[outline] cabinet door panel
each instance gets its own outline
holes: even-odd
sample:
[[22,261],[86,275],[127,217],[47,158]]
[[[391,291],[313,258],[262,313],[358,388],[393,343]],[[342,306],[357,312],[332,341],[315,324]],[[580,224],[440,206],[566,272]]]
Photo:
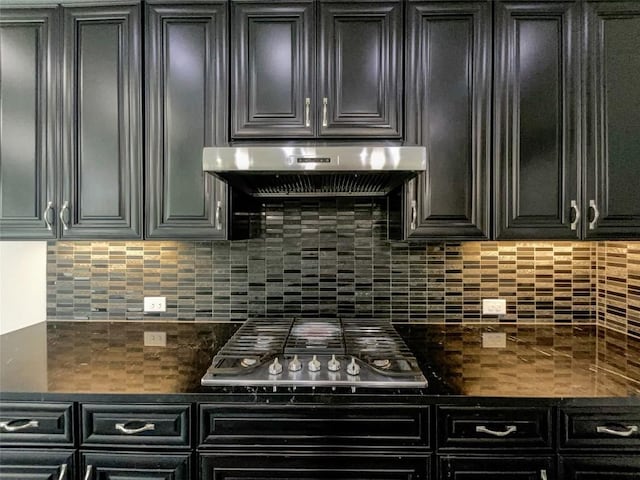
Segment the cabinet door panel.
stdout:
[[199,459],[200,477],[203,480],[264,480],[269,479],[292,480],[423,480],[429,479],[430,461],[429,456],[407,455],[385,455],[362,453],[346,455],[333,453],[329,456],[318,454],[305,454],[295,453],[278,455],[261,453],[255,454],[233,452],[229,454],[201,454]]
[[167,7],[149,5],[147,19],[147,113],[147,191],[146,196],[147,226],[146,237],[153,238],[224,238],[226,234],[226,186],[202,170],[202,150],[204,146],[212,146],[226,138],[227,59],[226,52],[226,6],[222,4]]
[[314,132],[312,113],[314,94],[315,64],[314,5],[311,1],[304,3],[252,4],[234,3],[232,14],[233,35],[231,39],[231,49],[233,61],[233,80],[231,84],[232,106],[232,137],[299,137],[312,136]]
[[564,480],[630,480],[639,478],[640,474],[640,458],[636,455],[621,455],[617,454],[608,456],[600,455],[578,456],[561,456],[559,463],[559,476]]
[[54,51],[55,36],[56,9],[15,10],[3,9],[0,18],[0,120],[0,239],[46,239],[55,238],[55,175],[56,75]]
[[400,137],[402,124],[401,60],[400,51],[402,6],[399,2],[353,3],[321,3],[319,90],[317,113],[321,136]]
[[[191,455],[187,454],[180,455],[170,454],[140,454],[121,452],[98,453],[81,451],[81,466],[84,478],[107,480],[131,480],[136,479],[159,480],[188,480],[190,476]],[[90,469],[89,476],[85,473]]]
[[490,48],[491,33],[490,28],[491,8],[489,4],[475,3],[460,3],[443,5],[431,4],[427,5],[413,4],[409,5],[407,58],[415,59],[407,65],[407,142],[425,145],[427,149],[427,171],[409,184],[408,233],[411,238],[487,238],[489,234],[489,219],[490,171],[488,166],[490,142],[489,132],[490,110],[490,83],[486,80],[491,71]]
[[587,47],[586,58],[588,62],[586,87],[587,97],[587,133],[586,138],[587,160],[587,197],[589,204],[594,203],[598,211],[597,219],[593,210],[588,213],[590,222],[586,222],[585,234],[587,238],[637,238],[640,234],[640,191],[637,180],[640,167],[640,90],[637,74],[640,69],[640,5],[636,2],[601,2],[587,5]]
[[577,75],[579,71],[578,65],[577,4],[570,2],[520,4],[500,1],[495,7],[496,48],[495,89],[495,144],[497,213],[496,226],[498,238],[577,238],[581,229],[572,227],[571,201],[579,202],[577,141],[578,119]]
[[60,231],[60,238],[141,238],[142,150],[140,131],[141,89],[140,60],[140,15],[138,6],[120,6],[107,8],[64,8],[63,154],[63,172],[60,214],[63,227]]
[[32,480],[63,480],[75,478],[75,453],[72,451],[41,450],[9,449],[2,448],[0,451],[0,480],[23,480],[27,479]]
[[453,479],[458,480],[485,480],[489,479],[512,480],[537,480],[544,479],[551,480],[555,479],[555,459],[551,457],[503,456],[499,455],[481,456],[467,455],[463,456],[441,455],[438,459],[438,479],[443,480]]

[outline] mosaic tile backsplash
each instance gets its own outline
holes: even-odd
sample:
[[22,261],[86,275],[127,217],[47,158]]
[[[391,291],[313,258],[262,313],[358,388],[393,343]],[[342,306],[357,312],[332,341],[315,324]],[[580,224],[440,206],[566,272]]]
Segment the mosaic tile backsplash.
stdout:
[[[595,274],[596,242],[474,242],[423,243],[388,241],[386,208],[383,200],[336,199],[269,203],[264,207],[260,238],[242,241],[120,242],[50,242],[48,246],[48,319],[117,320],[121,319],[240,320],[255,316],[330,315],[388,318],[397,322],[471,323],[480,322],[591,323],[595,322],[597,285]],[[500,317],[482,315],[482,297],[507,299],[507,314]],[[149,315],[143,313],[143,296],[166,296],[167,313]]]

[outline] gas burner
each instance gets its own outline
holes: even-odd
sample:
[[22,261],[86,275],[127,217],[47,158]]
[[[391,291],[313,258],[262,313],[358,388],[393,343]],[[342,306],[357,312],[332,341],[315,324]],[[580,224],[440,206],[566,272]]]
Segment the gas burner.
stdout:
[[255,366],[257,362],[257,359],[255,358],[243,358],[240,363],[243,367],[247,368]]
[[350,387],[354,392],[356,387],[377,388],[424,388],[427,384],[413,355],[390,323],[377,320],[365,320],[330,318],[308,319],[298,318],[294,319],[248,319],[231,339],[219,351],[201,382],[203,386],[282,387],[309,388],[324,387]]

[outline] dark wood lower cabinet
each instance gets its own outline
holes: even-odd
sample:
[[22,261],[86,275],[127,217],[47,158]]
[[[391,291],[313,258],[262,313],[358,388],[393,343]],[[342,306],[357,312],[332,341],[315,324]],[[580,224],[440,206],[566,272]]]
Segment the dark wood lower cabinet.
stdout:
[[458,480],[486,480],[490,479],[511,480],[550,480],[555,479],[555,456],[524,456],[502,455],[439,455],[438,460],[438,480],[445,480],[453,479]]
[[50,450],[8,449],[0,448],[0,479],[5,480],[12,480],[16,479],[27,480],[46,480],[55,479],[66,480],[74,478],[75,466],[74,460],[75,456],[74,451],[64,450]]
[[201,453],[199,459],[199,480],[261,480],[265,479],[298,480],[425,480],[430,478],[430,456],[426,454],[405,455],[365,452],[358,452],[347,454],[338,454],[334,451],[322,451],[318,452],[278,454],[238,452],[218,453]]
[[88,480],[143,479],[163,480],[189,480],[191,471],[191,455],[187,453],[183,454],[162,454],[130,453],[114,451],[102,453],[81,451],[81,478]]
[[623,455],[614,454],[616,455],[561,456],[559,462],[559,478],[563,480],[628,480],[640,478],[640,458],[639,454]]

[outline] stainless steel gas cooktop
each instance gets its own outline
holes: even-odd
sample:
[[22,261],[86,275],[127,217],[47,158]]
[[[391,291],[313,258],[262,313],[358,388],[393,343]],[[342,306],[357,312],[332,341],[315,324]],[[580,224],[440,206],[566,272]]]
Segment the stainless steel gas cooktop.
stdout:
[[294,319],[248,319],[215,356],[210,367],[200,382],[205,386],[342,387],[393,388],[424,388],[428,384],[414,356],[389,322],[369,319],[355,319],[325,318],[319,319],[298,318]]

